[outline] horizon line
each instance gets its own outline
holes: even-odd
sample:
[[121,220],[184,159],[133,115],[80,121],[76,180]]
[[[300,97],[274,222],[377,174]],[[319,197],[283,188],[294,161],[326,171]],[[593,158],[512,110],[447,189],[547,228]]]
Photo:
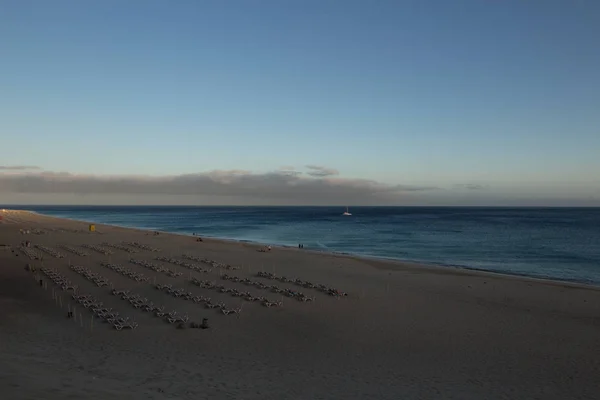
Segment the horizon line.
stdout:
[[334,204],[330,205],[221,205],[211,204],[205,205],[191,204],[187,205],[183,204],[172,205],[166,204],[146,204],[142,205],[128,204],[31,204],[10,204],[4,205],[0,204],[0,209],[13,210],[20,210],[14,207],[127,207],[131,208],[138,207],[168,207],[172,208],[195,207],[219,207],[224,208],[228,207],[245,208],[297,208],[301,207],[310,208],[327,208],[338,207],[342,208],[346,207],[357,208],[589,208],[600,208],[600,206],[572,205],[353,205],[338,205]]

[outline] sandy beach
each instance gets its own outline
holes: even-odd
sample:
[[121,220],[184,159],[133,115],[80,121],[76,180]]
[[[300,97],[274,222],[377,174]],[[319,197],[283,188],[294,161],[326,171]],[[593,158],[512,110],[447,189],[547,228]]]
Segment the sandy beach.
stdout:
[[[469,271],[366,259],[275,247],[263,253],[258,245],[192,237],[99,225],[91,233],[87,223],[43,216],[23,211],[3,211],[0,227],[0,385],[4,399],[164,399],[334,399],[597,399],[600,394],[600,288]],[[207,329],[193,328],[206,319]],[[106,313],[120,313],[109,321]]]

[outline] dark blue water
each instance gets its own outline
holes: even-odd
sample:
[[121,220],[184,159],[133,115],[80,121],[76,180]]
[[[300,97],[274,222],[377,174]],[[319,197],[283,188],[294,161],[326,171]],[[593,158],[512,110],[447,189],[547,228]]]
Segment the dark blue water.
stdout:
[[109,224],[180,233],[197,233],[204,236],[296,246],[300,243],[311,249],[423,262],[544,278],[600,284],[600,208],[467,208],[417,207],[355,207],[351,209],[353,216],[342,216],[343,209],[335,207],[191,207],[35,206],[28,209],[44,214]]

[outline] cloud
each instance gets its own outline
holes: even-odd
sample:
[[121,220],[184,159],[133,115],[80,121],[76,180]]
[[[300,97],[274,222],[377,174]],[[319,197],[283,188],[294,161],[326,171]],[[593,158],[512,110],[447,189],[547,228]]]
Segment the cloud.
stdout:
[[302,174],[302,172],[295,169],[295,167],[291,166],[282,166],[277,169],[276,173],[278,174],[290,176],[298,176]]
[[306,168],[309,169],[308,175],[315,177],[323,177],[339,175],[339,171],[335,169],[322,166],[312,165],[306,165]]
[[488,185],[476,184],[456,184],[455,183],[454,188],[458,189],[475,190],[483,190],[489,188],[489,186]]
[[41,168],[37,166],[0,166],[0,171],[15,171],[34,170],[40,170]]
[[413,192],[426,191],[437,190],[440,188],[433,186],[427,186],[407,185],[395,185],[391,187],[398,191],[405,192]]
[[[140,197],[158,195],[173,195],[235,199],[240,204],[395,204],[410,192],[434,189],[433,188],[404,185],[387,185],[373,180],[323,177],[338,172],[332,168],[319,167],[310,169],[318,173],[320,177],[306,176],[278,171],[259,174],[241,170],[218,170],[201,173],[170,176],[114,176],[80,175],[61,172],[26,172],[15,174],[0,174],[0,194],[43,194],[102,195],[134,195]],[[291,173],[296,171],[284,170]]]

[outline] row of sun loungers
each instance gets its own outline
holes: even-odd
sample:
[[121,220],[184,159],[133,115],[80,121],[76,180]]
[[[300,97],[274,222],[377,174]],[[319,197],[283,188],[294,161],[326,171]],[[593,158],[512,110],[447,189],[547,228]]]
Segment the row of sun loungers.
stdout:
[[32,260],[40,260],[41,258],[40,254],[31,248],[23,246],[21,246],[20,249],[26,256]]
[[57,232],[68,233],[82,233],[87,231],[85,231],[80,229],[64,228],[60,228],[56,229]]
[[49,247],[42,245],[35,245],[34,247],[56,258],[64,258],[64,255],[61,253]]
[[102,266],[138,282],[148,282],[151,278],[144,276],[144,274],[136,272],[128,268],[122,266],[118,264],[114,264],[107,262],[100,262],[101,266]]
[[273,273],[267,272],[258,272],[257,275],[259,277],[268,279],[273,280],[277,280],[281,282],[295,284],[295,285],[318,290],[331,296],[338,297],[343,297],[348,294],[339,290],[322,284],[318,284],[312,283],[308,281],[304,281],[299,279],[291,279],[283,276],[279,276]]
[[263,290],[268,290],[274,293],[280,294],[284,295],[288,297],[294,298],[299,301],[306,302],[314,301],[316,298],[308,296],[301,292],[285,288],[281,288],[276,285],[266,285],[261,282],[251,280],[247,278],[241,278],[225,274],[221,276],[221,279],[227,280],[253,286]]
[[[134,329],[138,327],[138,323],[131,321],[129,317],[123,317],[119,315],[119,312],[115,311],[111,308],[106,308],[101,301],[90,295],[84,295],[77,293],[77,286],[71,286],[66,288],[62,286],[63,290],[67,290],[70,288],[74,291],[72,298],[78,303],[92,312],[96,317],[113,326],[116,330],[129,329]],[[71,269],[97,285],[102,287],[110,284],[109,280],[102,277],[88,269],[80,266],[71,265]],[[68,285],[70,281],[66,281],[63,277],[64,285]],[[59,275],[56,271],[54,274]],[[42,270],[44,273],[44,268]]]
[[170,277],[179,277],[183,273],[174,271],[170,269],[145,260],[133,259],[129,259],[130,263],[144,267],[153,270],[153,271],[165,274]]
[[210,272],[210,270],[208,270],[200,266],[200,265],[189,263],[185,261],[163,256],[159,256],[155,258],[158,261],[166,262],[184,267],[194,271],[206,273]]
[[83,276],[83,277],[97,285],[99,287],[107,286],[111,284],[108,279],[98,274],[93,272],[89,269],[82,266],[70,265],[71,269],[75,272]]
[[228,288],[222,285],[219,285],[214,282],[206,281],[193,277],[191,283],[202,288],[214,290],[224,293],[230,294],[231,296],[238,297],[250,302],[257,302],[261,303],[264,307],[283,307],[283,301],[271,301],[266,298],[262,296],[254,296],[249,292],[243,292],[238,290],[234,288]]
[[78,303],[89,310],[98,318],[112,325],[117,330],[128,329],[132,330],[138,328],[138,323],[134,321],[131,321],[129,317],[122,317],[119,312],[115,311],[111,308],[105,308],[102,302],[90,295],[81,295],[73,294],[73,299]]
[[78,287],[69,280],[64,276],[57,271],[46,267],[44,267],[39,270],[64,291],[76,291]]
[[152,247],[138,242],[122,242],[125,244],[129,246],[135,247],[140,249],[155,252],[160,252],[161,250],[157,248]]
[[187,314],[181,315],[176,311],[172,311],[168,313],[165,312],[165,306],[157,306],[147,298],[142,298],[141,295],[132,293],[128,290],[118,290],[114,289],[111,294],[119,297],[123,300],[128,301],[134,308],[139,309],[145,312],[151,313],[156,317],[163,318],[168,322],[172,324],[179,323],[186,323],[190,320]]
[[165,316],[168,322],[172,324],[177,323],[187,323],[189,320],[188,314],[180,315],[176,312],[178,311],[172,311]]
[[203,304],[207,308],[212,309],[216,309],[224,315],[237,314],[241,313],[242,309],[241,308],[229,308],[223,303],[216,303],[212,302],[210,298],[195,295],[184,288],[173,288],[172,285],[168,285],[156,284],[156,289],[160,290],[174,297],[183,299],[184,300],[192,301],[196,304]]
[[183,254],[182,257],[189,260],[200,262],[204,262],[205,259],[201,257],[193,255],[187,254]]
[[[105,308],[102,302],[90,295],[83,295],[75,293],[72,296],[74,300],[92,312],[96,317],[113,326],[116,330],[129,329],[135,329],[139,326],[135,321],[131,321],[129,317],[124,317],[120,316],[119,312],[115,311],[111,308]],[[101,287],[109,285],[110,281],[108,279],[101,276],[82,266],[71,265],[71,269],[77,273],[83,276],[88,280]]]
[[104,242],[103,241],[102,246],[109,247],[121,250],[129,253],[132,254],[138,253],[138,250],[126,246],[121,244],[112,244],[107,242]]
[[89,253],[86,252],[70,246],[64,245],[61,246],[61,248],[71,253],[75,254],[79,256],[89,256]]
[[81,246],[92,250],[105,255],[108,255],[115,254],[110,250],[96,245],[84,244]]
[[204,263],[211,266],[211,267],[230,270],[237,270],[240,268],[226,264],[220,263],[216,261],[189,254],[183,254],[182,257],[189,260],[200,262]]

